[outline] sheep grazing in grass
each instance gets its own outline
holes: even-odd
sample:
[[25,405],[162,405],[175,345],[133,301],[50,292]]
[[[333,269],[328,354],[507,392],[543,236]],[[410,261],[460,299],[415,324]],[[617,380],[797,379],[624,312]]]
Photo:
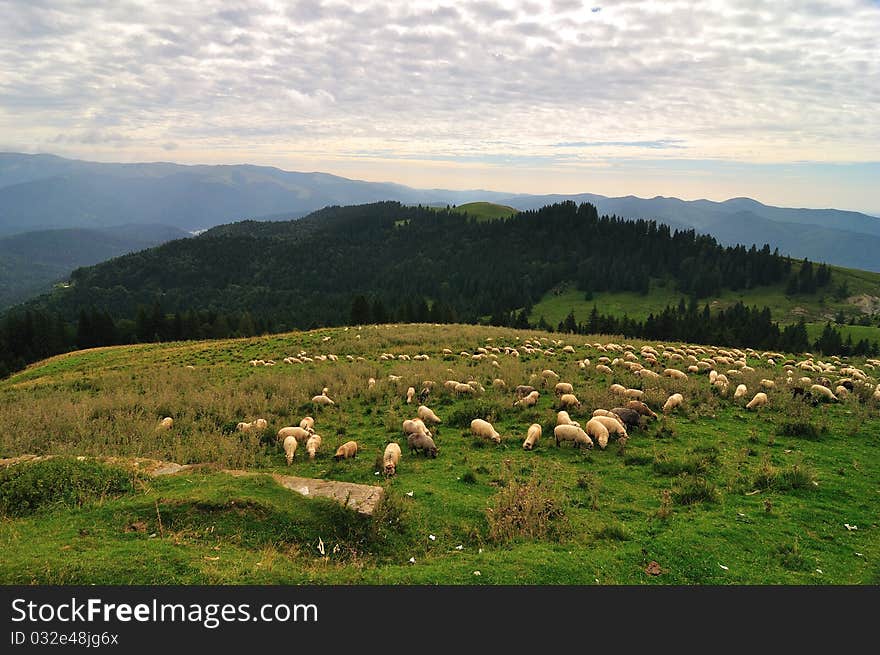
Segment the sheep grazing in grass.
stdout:
[[610,386],[609,389],[610,392],[616,395],[624,395],[626,391],[626,387],[622,385],[615,383]]
[[574,394],[564,394],[559,399],[561,408],[569,408],[573,407],[578,408],[582,405]]
[[679,393],[675,393],[668,397],[667,401],[664,404],[662,410],[664,413],[668,413],[681,406],[684,400],[683,396]]
[[597,364],[595,367],[596,371],[605,374],[612,374],[612,369],[604,364]]
[[639,400],[630,400],[625,405],[624,407],[635,411],[641,415],[653,419],[657,419],[658,415],[650,409],[648,405]]
[[402,428],[405,435],[417,433],[425,434],[429,436],[433,436],[422,419],[418,418],[408,419],[403,421]]
[[518,385],[515,389],[515,393],[518,398],[522,398],[535,391],[536,391],[534,387],[529,385]]
[[407,443],[411,454],[415,452],[420,451],[427,456],[434,458],[438,455],[439,450],[431,436],[424,433],[412,433],[407,435]]
[[315,404],[322,406],[326,406],[335,405],[335,402],[324,393],[312,397],[311,401]]
[[760,382],[761,387],[768,390],[774,389],[776,385],[774,380],[766,379],[761,379]]
[[555,385],[554,390],[555,395],[559,396],[566,393],[573,393],[573,387],[570,383],[564,382],[560,382]]
[[462,383],[458,382],[455,385],[454,390],[457,394],[462,395],[474,395],[476,391],[472,385]]
[[592,417],[602,416],[609,417],[615,417],[614,413],[610,410],[602,409],[604,408],[600,408],[593,411]]
[[298,442],[305,442],[313,434],[312,430],[296,426],[282,427],[277,433],[277,440],[282,441],[288,437],[292,436],[297,439]]
[[572,441],[576,447],[584,446],[588,448],[593,448],[593,442],[586,432],[580,427],[572,425],[557,425],[554,429],[554,437],[558,448],[561,441]]
[[283,447],[285,454],[287,465],[290,466],[296,452],[298,446],[298,442],[295,437],[289,436],[284,439],[283,443]]
[[678,380],[688,380],[688,375],[682,371],[678,369],[672,368],[668,368],[663,370],[663,375],[670,378]]
[[164,417],[159,423],[157,427],[158,429],[165,430],[171,429],[173,426],[173,417]]
[[607,445],[609,438],[609,432],[607,428],[602,422],[597,419],[602,417],[595,417],[589,420],[586,426],[585,431],[589,439],[598,443],[601,449],[604,449]]
[[441,419],[428,407],[424,405],[420,405],[417,410],[417,415],[423,422],[428,423],[428,422],[437,424],[441,423]]
[[538,391],[532,391],[532,392],[515,402],[514,406],[526,407],[530,407],[535,406],[538,400],[540,395]]
[[376,379],[372,377],[371,376],[368,380],[368,389],[372,389],[375,387],[376,383]]
[[533,450],[541,436],[542,432],[541,424],[533,423],[528,429],[526,438],[522,444],[523,449],[528,451]]
[[554,371],[550,369],[545,369],[541,371],[541,376],[544,382],[545,382],[552,378],[552,379],[559,380],[560,376]]
[[497,444],[501,443],[501,436],[494,428],[491,423],[482,419],[475,419],[471,421],[470,428],[473,435],[490,440]]
[[877,402],[880,402],[880,384],[878,384],[875,389],[873,394],[872,395],[872,399]]
[[756,409],[765,406],[768,402],[768,396],[762,392],[757,392],[754,396],[746,405],[746,409]]
[[254,428],[261,431],[266,429],[268,426],[268,422],[262,418],[257,418],[253,423]]
[[746,395],[748,391],[746,384],[739,384],[736,388],[734,395],[734,400],[738,400]]
[[356,457],[358,449],[358,444],[354,441],[348,441],[338,447],[334,456],[334,461],[339,461],[343,459],[347,459]]
[[312,431],[314,430],[315,421],[313,417],[307,416],[300,421],[299,426],[304,429]]
[[314,459],[318,450],[319,450],[322,444],[322,437],[316,433],[311,434],[306,442],[306,450],[310,459]]
[[415,396],[416,392],[414,387],[410,386],[407,390],[406,395],[406,402],[407,404],[411,404]]
[[385,476],[394,476],[396,473],[396,469],[399,463],[401,452],[400,446],[395,442],[391,442],[386,447],[383,456],[383,471]]
[[839,402],[839,398],[826,386],[821,384],[812,384],[809,390],[813,397],[824,402]]
[[556,425],[572,425],[580,427],[580,423],[573,421],[567,411],[561,409],[557,414],[557,418]]
[[619,420],[623,422],[624,426],[628,429],[630,428],[639,427],[641,416],[635,409],[624,407],[615,407],[610,412],[617,416]]
[[629,388],[625,390],[623,395],[628,398],[636,400],[641,400],[644,396],[644,392],[638,389]]
[[[621,418],[615,414],[613,418],[606,416],[599,416],[591,418],[588,424],[591,422],[598,422],[605,426],[609,435],[616,435],[620,437],[628,438],[627,432]],[[601,449],[606,447],[607,439],[604,445],[600,438],[598,440]]]
[[502,379],[498,378],[494,378],[492,382],[492,387],[498,389],[502,389],[502,390],[507,388],[506,382]]

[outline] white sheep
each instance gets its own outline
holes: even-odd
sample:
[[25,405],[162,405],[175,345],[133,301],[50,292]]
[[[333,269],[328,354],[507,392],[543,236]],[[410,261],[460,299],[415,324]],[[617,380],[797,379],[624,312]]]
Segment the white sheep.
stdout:
[[407,390],[406,395],[406,402],[407,404],[411,404],[416,392],[415,391],[414,387],[410,386]]
[[761,387],[765,389],[770,390],[775,388],[775,381],[768,379],[761,379],[760,382]]
[[564,394],[559,399],[560,403],[560,407],[565,408],[574,407],[578,408],[582,405],[574,394]]
[[610,386],[609,389],[610,392],[617,395],[624,395],[626,391],[626,387],[620,384],[615,383]]
[[368,389],[372,389],[375,387],[376,383],[376,379],[372,377],[371,376],[368,380]]
[[668,413],[677,408],[683,403],[684,398],[681,393],[676,393],[669,396],[662,409],[663,413]]
[[497,444],[501,442],[501,436],[494,428],[491,423],[482,419],[475,419],[471,421],[470,427],[472,434],[492,441]]
[[557,425],[554,429],[554,437],[558,448],[561,441],[572,441],[576,447],[585,446],[589,448],[593,448],[593,443],[591,439],[583,429],[577,426],[571,425]]
[[335,405],[335,402],[324,393],[312,397],[311,401],[317,405],[326,406]]
[[279,430],[276,436],[278,441],[282,441],[289,436],[293,436],[299,442],[305,442],[313,434],[312,430],[303,428],[296,426],[292,426],[288,427],[284,427]]
[[688,375],[682,371],[678,369],[674,368],[668,368],[663,370],[663,375],[670,378],[678,380],[688,380]]
[[386,447],[383,456],[383,471],[385,476],[392,476],[396,474],[396,469],[399,463],[401,452],[400,446],[395,442],[391,442]]
[[344,459],[354,458],[357,454],[358,450],[358,444],[354,441],[348,441],[337,448],[337,450],[334,456],[334,460],[337,461]]
[[431,409],[424,405],[420,405],[417,410],[417,416],[424,422],[441,423],[441,420]]
[[322,444],[322,437],[316,433],[311,434],[306,442],[306,449],[310,459],[314,459],[318,450],[319,450]]
[[541,424],[533,423],[528,429],[526,438],[523,443],[523,450],[533,450],[541,436],[542,432]]
[[158,423],[157,429],[167,430],[173,427],[173,417],[165,417]]
[[831,402],[839,402],[839,400],[829,388],[823,385],[817,384],[813,384],[810,388],[810,392],[814,398]]
[[[614,434],[624,438],[629,438],[626,429],[619,417],[597,416],[590,419],[588,427],[590,423],[597,422],[601,424],[606,428],[608,435]],[[600,448],[605,449],[608,437],[602,434],[602,438],[597,438]]]
[[747,404],[745,408],[749,410],[764,406],[768,403],[768,397],[766,393],[762,392],[757,392],[754,396]]
[[644,391],[637,389],[629,388],[624,391],[624,396],[630,399],[637,400],[642,400],[644,397]]
[[514,406],[528,407],[532,407],[536,404],[538,400],[540,395],[538,391],[532,391],[524,397],[514,403]]
[[431,432],[420,418],[416,418],[412,419],[407,419],[403,421],[402,426],[403,431],[405,435],[414,434],[425,434],[429,436],[432,436]]
[[597,364],[595,367],[596,371],[599,372],[606,374],[612,374],[612,369],[604,364]]
[[561,409],[557,414],[557,425],[572,425],[580,427],[580,423],[573,421],[567,411]]
[[737,400],[745,396],[748,392],[746,384],[739,384],[736,389],[734,393],[734,399]]
[[315,422],[314,418],[310,416],[305,416],[300,422],[300,427],[307,430],[314,431]]
[[295,437],[289,436],[284,439],[283,443],[283,447],[285,454],[288,467],[291,464],[298,446],[298,442]]
[[555,395],[559,396],[565,393],[573,393],[573,387],[570,383],[564,382],[560,382],[555,385],[554,390]]

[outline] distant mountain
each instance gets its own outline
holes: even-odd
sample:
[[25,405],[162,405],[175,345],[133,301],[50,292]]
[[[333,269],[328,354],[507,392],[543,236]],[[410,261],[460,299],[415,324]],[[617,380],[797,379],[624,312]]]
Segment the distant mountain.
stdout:
[[74,269],[98,263],[117,256],[151,247],[165,242],[190,236],[187,232],[165,225],[141,225],[120,226],[98,229],[87,229],[77,228],[27,232],[0,238],[0,310],[30,297],[49,290],[54,283],[66,278]]
[[49,155],[0,154],[0,236],[39,229],[79,227],[95,228],[128,223],[162,223],[192,232],[243,219],[288,220],[321,208],[392,200],[411,205],[447,206],[484,200],[521,209],[533,209],[564,200],[593,203],[601,213],[629,219],[654,219],[676,229],[692,229],[715,236],[722,243],[778,247],[782,254],[880,272],[880,218],[852,211],[772,207],[748,198],[735,198],[720,203],[707,200],[688,201],[660,196],[648,199],[631,196],[611,198],[589,193],[570,195],[518,195],[480,190],[417,189],[396,184],[364,182],[322,173],[287,172],[276,168],[249,165],[189,166],[167,163],[116,164],[69,160]]

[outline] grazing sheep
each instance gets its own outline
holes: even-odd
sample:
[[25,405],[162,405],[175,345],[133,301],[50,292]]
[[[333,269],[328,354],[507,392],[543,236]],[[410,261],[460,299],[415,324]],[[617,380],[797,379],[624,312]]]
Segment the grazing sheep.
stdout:
[[774,381],[769,379],[761,379],[760,382],[761,387],[768,390],[774,389],[776,385]]
[[[589,422],[596,421],[605,426],[608,431],[609,435],[615,435],[628,438],[628,434],[621,418],[615,414],[613,417],[604,416],[592,417]],[[600,441],[599,445],[602,448],[606,447]]]
[[259,418],[252,422],[252,427],[258,430],[264,430],[268,427],[268,423],[264,418]]
[[564,382],[560,382],[555,385],[554,390],[555,395],[559,396],[565,393],[573,393],[573,386],[569,383]]
[[335,462],[343,459],[347,459],[356,457],[358,449],[358,444],[354,441],[349,441],[339,446],[334,457]]
[[324,406],[335,405],[335,402],[331,399],[324,393],[312,397],[312,402],[318,405]]
[[490,423],[482,419],[475,419],[471,421],[470,427],[472,434],[492,441],[497,444],[501,443],[501,436]]
[[439,450],[430,435],[423,433],[412,433],[407,436],[407,443],[411,454],[417,451],[421,451],[427,456],[434,458],[437,456]]
[[305,416],[300,422],[300,427],[307,430],[314,431],[314,426],[315,422],[314,418],[310,416]]
[[471,385],[458,382],[455,384],[454,391],[458,394],[463,394],[472,395],[475,393],[475,389]]
[[819,399],[820,401],[835,402],[839,402],[838,398],[827,386],[820,384],[814,384],[810,386],[810,391],[813,397]]
[[322,444],[322,437],[316,433],[311,434],[306,442],[306,449],[310,459],[314,459],[318,450],[319,450]]
[[420,405],[417,410],[417,416],[424,422],[441,423],[441,420],[431,409],[424,405]]
[[649,408],[647,404],[639,400],[630,400],[625,405],[624,407],[635,411],[639,414],[656,420],[659,416]]
[[376,382],[375,378],[371,377],[368,380],[368,389],[373,389],[376,384]]
[[412,419],[408,419],[404,420],[402,426],[404,434],[422,433],[432,437],[432,434],[423,421],[419,418]]
[[283,447],[285,454],[288,467],[291,464],[298,446],[298,442],[295,437],[289,436],[284,439],[283,443]]
[[395,442],[391,442],[386,447],[383,456],[383,471],[385,476],[392,476],[396,474],[396,467],[398,466],[401,454],[400,446]]
[[407,404],[411,404],[416,392],[414,387],[410,386],[407,390],[406,395],[406,402]]
[[527,436],[523,443],[523,450],[533,450],[541,436],[542,432],[542,428],[540,424],[534,423],[528,429]]
[[615,414],[623,423],[626,428],[630,428],[639,427],[641,416],[637,410],[626,407],[616,407],[611,410],[611,413]]
[[668,413],[677,408],[683,403],[683,397],[681,393],[676,393],[669,396],[662,409],[663,413]]
[[734,393],[734,399],[737,400],[745,396],[748,392],[746,384],[739,384],[736,389]]
[[533,391],[524,397],[514,403],[514,406],[528,407],[532,407],[536,404],[538,400],[540,395],[538,391]]
[[593,411],[592,417],[602,416],[609,417],[613,417],[615,416],[612,411],[600,408]]
[[249,431],[252,427],[252,423],[250,422],[239,422],[236,427],[236,431],[242,432]]
[[545,382],[550,378],[554,378],[558,380],[560,376],[554,371],[550,369],[545,369],[541,371],[541,376]]
[[289,427],[284,427],[279,430],[277,434],[277,440],[282,441],[288,437],[292,436],[297,439],[298,442],[305,442],[313,434],[312,430],[296,426]]
[[663,370],[663,375],[670,378],[678,380],[688,380],[688,375],[682,371],[678,369],[672,368],[668,368]]
[[610,392],[617,395],[624,395],[626,391],[626,387],[622,385],[615,383],[610,386],[609,389]]
[[604,364],[597,364],[595,368],[597,372],[600,372],[606,374],[612,374],[612,369]]
[[492,382],[492,387],[498,389],[506,389],[507,387],[506,382],[502,379],[498,378],[494,378]]
[[596,418],[593,418],[587,423],[585,431],[589,438],[596,441],[603,450],[606,447],[609,439],[609,432],[606,426],[602,422],[598,420],[601,416]]
[[165,430],[169,429],[173,427],[173,417],[164,417],[159,423],[157,427],[159,429]]
[[529,385],[520,385],[515,388],[515,393],[517,397],[522,398],[535,391],[536,391],[534,387]]
[[754,396],[746,405],[746,409],[750,409],[749,410],[764,406],[768,403],[768,396],[762,392],[757,392]]
[[638,389],[626,389],[623,395],[628,398],[636,400],[641,400],[644,396],[644,392]]
[[[591,439],[583,429],[577,426],[571,425],[557,425],[554,429],[554,437],[558,448],[561,441],[572,441],[576,447],[585,446],[589,448],[593,448],[593,443]],[[604,426],[601,428],[604,430]]]
[[580,427],[580,423],[573,421],[567,411],[561,409],[557,414],[557,425],[572,425]]
[[574,407],[578,408],[582,405],[574,394],[564,394],[559,399],[560,403],[560,407],[565,408]]

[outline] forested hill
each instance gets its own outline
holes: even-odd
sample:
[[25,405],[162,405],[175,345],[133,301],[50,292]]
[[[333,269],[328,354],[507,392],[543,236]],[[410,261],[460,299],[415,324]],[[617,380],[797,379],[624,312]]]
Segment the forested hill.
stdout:
[[672,279],[682,294],[702,298],[724,288],[744,288],[783,280],[790,268],[789,261],[771,252],[769,248],[720,247],[713,238],[689,231],[673,232],[666,225],[598,216],[594,205],[563,202],[496,221],[480,222],[460,213],[385,202],[358,206],[327,208],[296,221],[263,223],[248,221],[214,228],[196,238],[178,241],[73,272],[71,287],[44,298],[36,304],[73,320],[81,309],[93,306],[116,318],[134,317],[140,306],[150,307],[158,300],[165,313],[207,309],[223,313],[248,312],[256,319],[271,319],[275,329],[341,324],[349,320],[353,298],[363,295],[390,315],[401,319],[473,322],[480,317],[527,308],[557,283],[573,280],[583,291],[647,290],[649,277]]

